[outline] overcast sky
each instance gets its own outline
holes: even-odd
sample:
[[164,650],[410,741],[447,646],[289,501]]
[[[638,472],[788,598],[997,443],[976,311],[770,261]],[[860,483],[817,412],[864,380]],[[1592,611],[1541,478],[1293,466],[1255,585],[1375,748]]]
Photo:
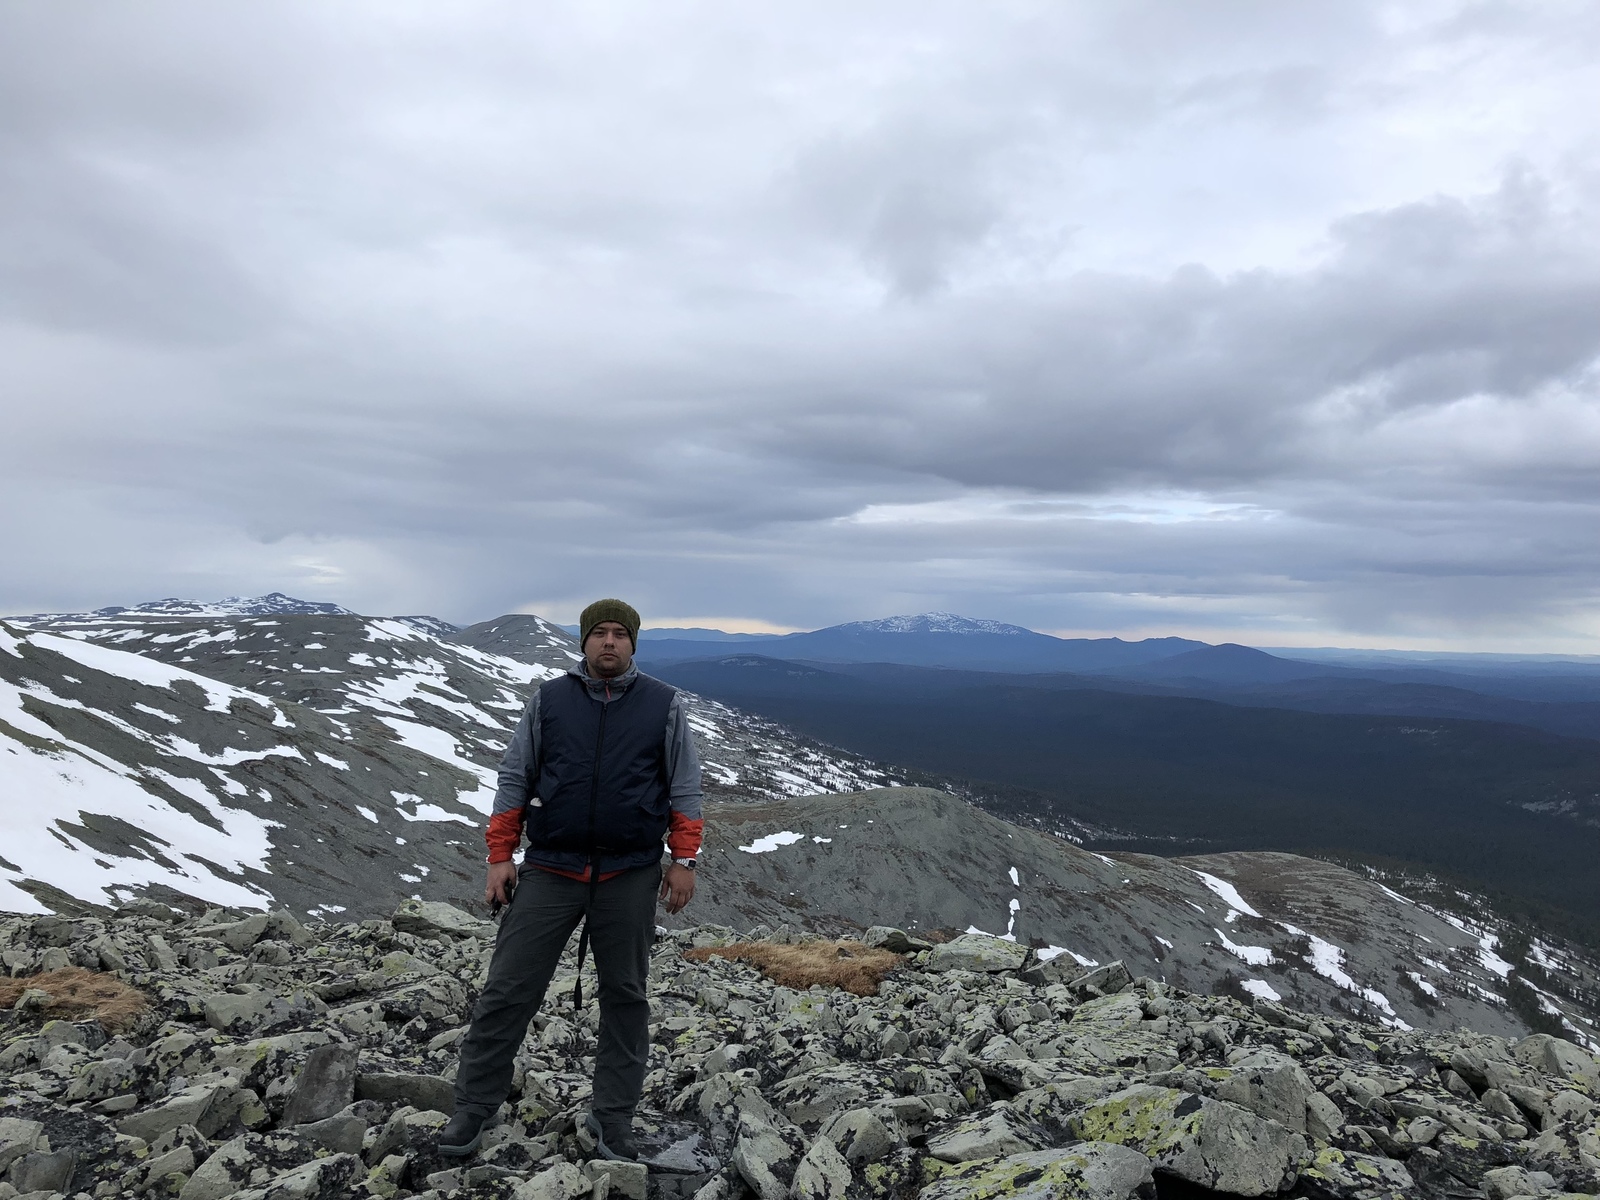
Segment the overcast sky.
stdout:
[[598,594],[631,598],[650,623],[786,629],[937,608],[1070,633],[1185,634],[1216,641],[1600,652],[1600,5],[1572,3],[959,3],[185,4],[13,3],[0,17],[0,613],[281,590],[370,612],[430,612],[463,623],[519,609],[567,620]]

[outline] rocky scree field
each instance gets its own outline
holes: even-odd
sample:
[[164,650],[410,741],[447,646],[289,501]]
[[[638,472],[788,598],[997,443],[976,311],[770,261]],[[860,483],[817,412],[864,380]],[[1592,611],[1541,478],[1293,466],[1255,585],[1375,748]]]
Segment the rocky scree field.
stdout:
[[[1511,1039],[1463,1031],[1408,1031],[1306,1013],[1270,1001],[1198,995],[1109,963],[1092,971],[983,934],[934,943],[878,926],[857,942],[805,941],[789,931],[698,926],[660,932],[650,974],[652,1041],[640,1128],[645,1164],[601,1163],[578,1128],[586,1107],[598,1009],[573,1009],[570,953],[516,1059],[513,1092],[476,1156],[446,1163],[432,1145],[451,1108],[456,1041],[492,950],[493,926],[442,903],[407,901],[385,920],[302,923],[288,913],[211,909],[196,917],[141,899],[103,917],[11,916],[0,921],[13,1001],[0,1017],[0,1196],[272,1200],[389,1197],[561,1200],[595,1197],[797,1200],[899,1198],[1292,1196],[1331,1199],[1593,1195],[1600,1187],[1600,1064],[1576,1044],[1543,1034]],[[829,980],[842,960],[875,959],[875,995],[769,979],[739,956],[766,959],[779,947]]]

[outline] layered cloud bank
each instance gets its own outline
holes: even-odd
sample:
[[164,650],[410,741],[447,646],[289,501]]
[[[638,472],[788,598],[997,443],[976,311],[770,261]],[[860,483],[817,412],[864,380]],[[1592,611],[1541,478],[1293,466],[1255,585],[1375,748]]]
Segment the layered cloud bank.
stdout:
[[0,610],[74,609],[161,594],[316,593],[370,611],[429,609],[462,621],[524,605],[565,616],[603,580],[669,623],[744,616],[803,628],[873,614],[947,607],[1046,628],[1521,649],[1593,650],[1600,414],[1600,191],[1592,171],[1600,16],[1582,5],[1499,14],[1444,3],[1401,19],[1376,5],[1198,14],[1178,5],[977,14],[965,9],[812,7],[784,18],[710,9],[667,17],[647,6],[541,13],[487,3],[428,15],[305,6],[250,13],[176,4],[129,14],[7,13],[0,54],[7,148],[0,199],[0,347],[8,362],[0,498],[8,509]]

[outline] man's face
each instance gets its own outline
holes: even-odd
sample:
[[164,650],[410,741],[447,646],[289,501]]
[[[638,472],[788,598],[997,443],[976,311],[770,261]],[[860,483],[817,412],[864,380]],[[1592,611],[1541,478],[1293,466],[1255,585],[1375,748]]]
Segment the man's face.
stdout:
[[622,674],[627,671],[632,662],[633,648],[632,640],[626,627],[615,621],[603,621],[591,629],[583,645],[583,649],[591,675],[600,678],[611,678]]

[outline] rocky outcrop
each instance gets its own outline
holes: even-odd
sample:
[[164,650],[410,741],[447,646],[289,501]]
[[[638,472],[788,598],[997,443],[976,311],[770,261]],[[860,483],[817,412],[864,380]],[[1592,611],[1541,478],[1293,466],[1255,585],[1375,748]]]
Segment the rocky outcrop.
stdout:
[[[473,1158],[441,1161],[433,1143],[450,1110],[457,1041],[492,948],[485,925],[466,913],[410,904],[391,919],[332,925],[217,910],[187,918],[144,902],[105,920],[0,916],[0,946],[31,966],[46,945],[143,991],[151,1007],[128,1023],[61,1011],[47,973],[30,976],[15,1008],[0,1015],[0,1196],[206,1200],[331,1200],[335,1197],[561,1200],[618,1195],[635,1200],[852,1200],[1155,1197],[1157,1190],[1186,1195],[1285,1196],[1324,1200],[1585,1195],[1600,1191],[1600,1063],[1562,1038],[1414,1031],[1304,1014],[1266,1001],[1193,994],[1111,964],[1075,975],[1009,942],[972,935],[930,947],[899,930],[875,931],[877,945],[906,947],[902,963],[872,996],[779,986],[733,958],[685,959],[684,950],[740,942],[729,928],[662,931],[651,964],[652,1044],[639,1129],[647,1165],[604,1163],[582,1127],[598,1024],[595,1006],[573,1009],[569,956],[517,1056],[512,1094]],[[244,997],[260,1019],[220,1021],[218,997]]]

